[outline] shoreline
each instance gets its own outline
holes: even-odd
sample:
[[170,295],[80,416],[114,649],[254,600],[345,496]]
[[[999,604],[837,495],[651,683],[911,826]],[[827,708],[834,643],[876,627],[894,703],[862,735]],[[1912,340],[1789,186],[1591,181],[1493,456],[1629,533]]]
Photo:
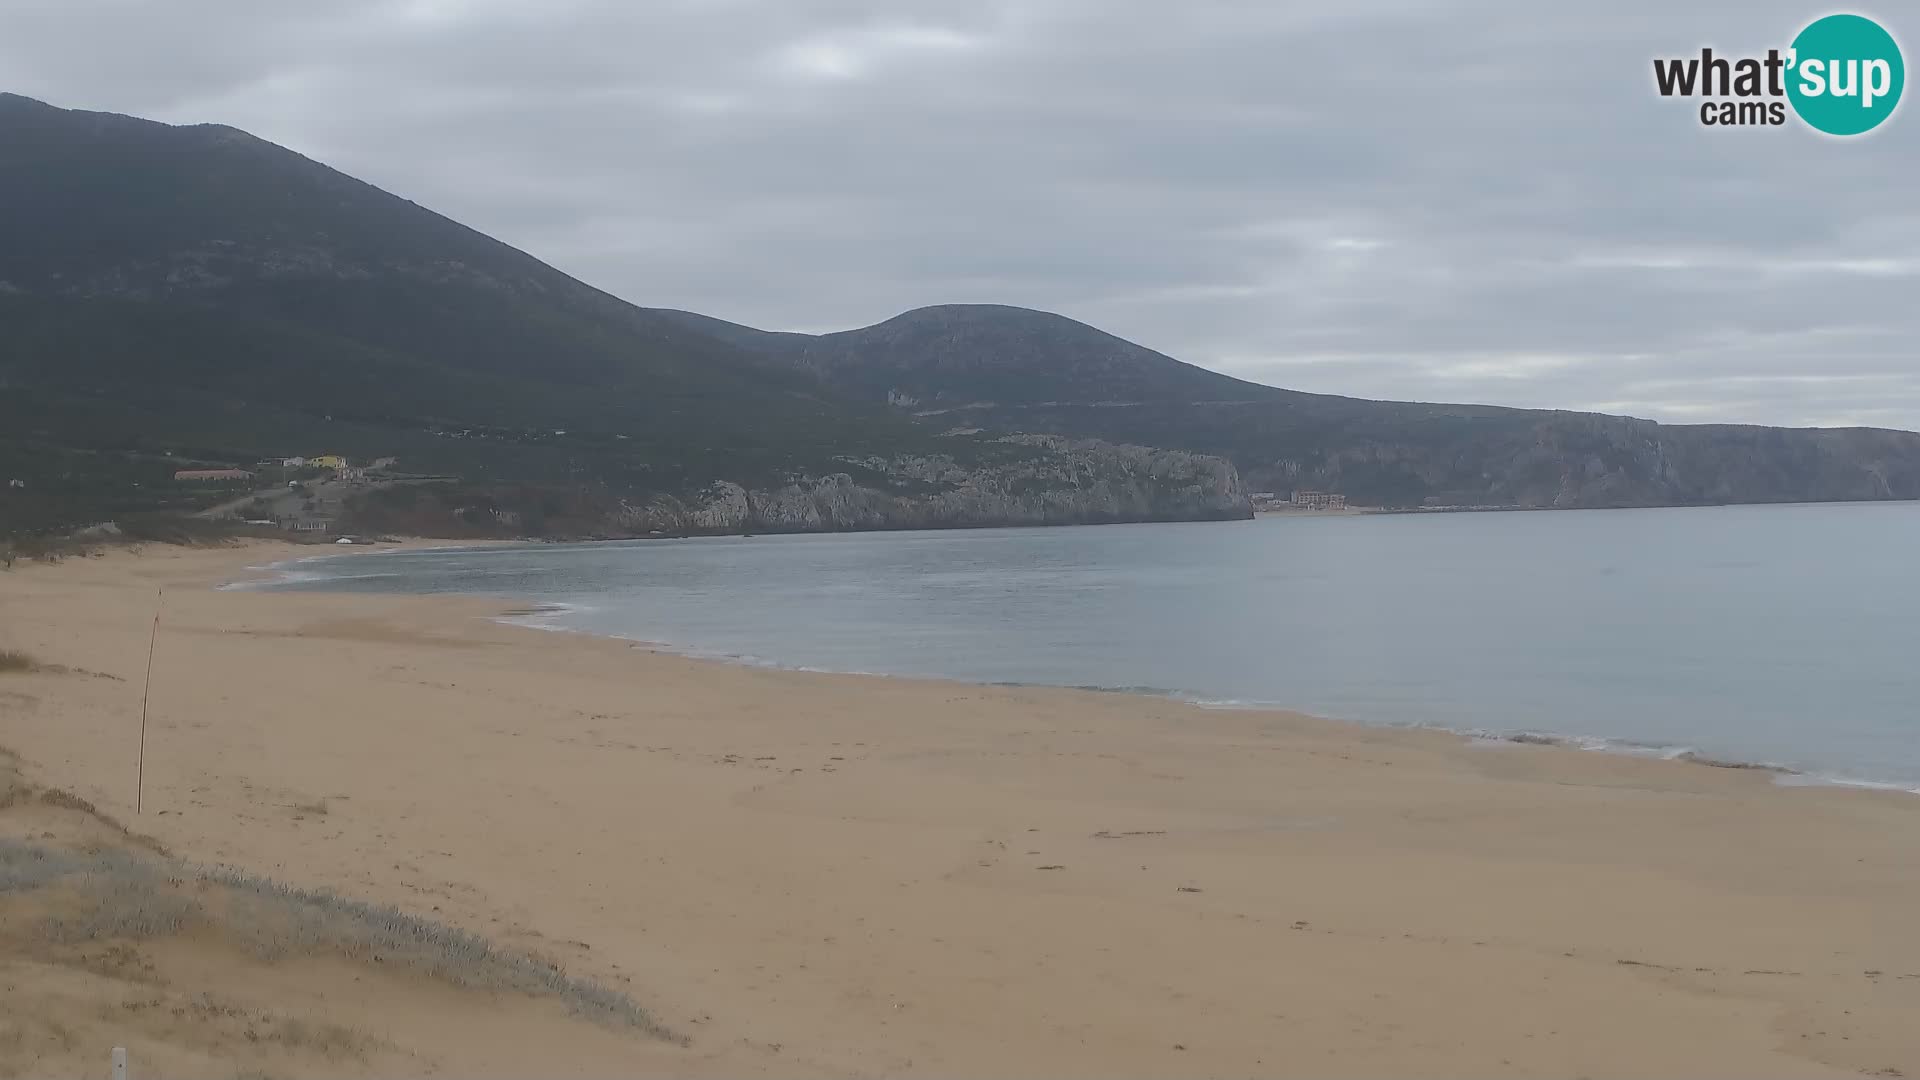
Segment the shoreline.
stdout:
[[[631,1047],[660,1072],[695,1075],[1843,1075],[1920,1068],[1920,951],[1909,918],[1920,897],[1920,803],[1889,792],[1777,785],[1756,772],[1334,722],[1282,711],[1211,709],[1132,694],[804,673],[689,659],[594,634],[536,634],[497,622],[511,600],[216,589],[268,549],[123,553],[0,576],[0,644],[70,670],[0,676],[0,738],[39,780],[69,788],[185,857],[386,903],[566,960],[568,971],[622,988],[692,1045]],[[145,815],[132,815],[130,744],[154,590],[167,589],[154,682]],[[566,1038],[537,1046],[551,1073],[610,1072]],[[422,1029],[409,1007],[393,1009],[394,1039]]]
[[[767,657],[685,646],[665,639],[608,633],[566,625],[547,617],[579,612],[578,606],[523,597],[480,593],[460,593],[469,598],[515,605],[495,616],[495,622],[514,627],[632,643],[662,655],[763,670],[1021,689],[1048,689],[1131,695],[1170,701],[1205,710],[1306,715],[1325,722],[1378,730],[1436,732],[1473,742],[1540,746],[1650,760],[1676,761],[1704,767],[1770,774],[1780,787],[1826,787],[1920,795],[1920,785],[1704,750],[1686,743],[1652,743],[1608,735],[1377,721],[1307,711],[1284,702],[1212,698],[1192,691],[1154,687],[981,680],[941,674],[917,674],[818,667]],[[380,550],[451,551],[539,545],[539,541],[504,540],[446,544],[422,539],[370,550],[329,552],[275,562],[252,570],[282,575],[278,580],[249,579],[216,586],[276,593],[278,585],[295,583],[292,566],[374,553]],[[350,590],[329,590],[323,587],[298,591],[354,595]],[[423,595],[398,591],[381,595],[400,596]],[[1314,512],[1322,516],[1340,516],[1341,512]]]

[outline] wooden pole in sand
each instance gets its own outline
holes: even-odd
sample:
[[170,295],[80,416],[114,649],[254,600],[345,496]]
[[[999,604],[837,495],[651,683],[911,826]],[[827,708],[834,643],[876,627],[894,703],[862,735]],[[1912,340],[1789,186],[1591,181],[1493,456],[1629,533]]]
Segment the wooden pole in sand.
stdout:
[[156,592],[156,609],[150,632],[150,640],[143,691],[136,783],[136,815],[143,811],[144,778],[144,756],[147,730],[148,708],[153,660],[165,589],[161,588]]

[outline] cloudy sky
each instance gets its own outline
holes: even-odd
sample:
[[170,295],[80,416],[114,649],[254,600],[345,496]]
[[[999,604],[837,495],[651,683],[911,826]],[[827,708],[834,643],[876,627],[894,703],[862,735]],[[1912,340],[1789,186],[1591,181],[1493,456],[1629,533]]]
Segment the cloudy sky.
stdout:
[[[770,329],[827,330],[867,324],[924,303],[999,302],[1056,310],[1203,366],[1292,388],[1370,396],[1606,410],[1663,419],[1920,427],[1920,120],[1912,102],[1871,137],[1829,140],[1801,127],[1706,130],[1692,105],[1653,93],[1650,59],[1694,52],[1764,54],[1828,8],[1773,0],[1583,4],[1232,0],[926,0],[3,0],[0,12],[0,87],[62,105],[242,127],[468,223],[638,304],[688,308]],[[1889,3],[1878,12],[1895,34],[1920,41],[1920,13]]]

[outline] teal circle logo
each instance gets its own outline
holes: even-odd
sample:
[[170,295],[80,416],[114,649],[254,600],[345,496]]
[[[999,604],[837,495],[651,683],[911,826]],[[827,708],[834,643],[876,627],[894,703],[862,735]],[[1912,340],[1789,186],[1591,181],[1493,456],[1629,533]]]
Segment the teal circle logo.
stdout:
[[1819,19],[1805,27],[1792,42],[1788,96],[1795,112],[1810,126],[1829,135],[1850,136],[1869,132],[1887,119],[1898,105],[1904,86],[1904,61],[1893,36],[1875,21],[1856,14],[1836,14]]

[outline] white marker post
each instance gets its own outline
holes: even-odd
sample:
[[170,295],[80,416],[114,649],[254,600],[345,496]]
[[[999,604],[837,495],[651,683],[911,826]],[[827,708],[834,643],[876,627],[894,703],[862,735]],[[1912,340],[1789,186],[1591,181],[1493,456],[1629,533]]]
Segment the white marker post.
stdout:
[[112,1051],[112,1070],[113,1080],[127,1080],[127,1050],[122,1047],[115,1047]]

